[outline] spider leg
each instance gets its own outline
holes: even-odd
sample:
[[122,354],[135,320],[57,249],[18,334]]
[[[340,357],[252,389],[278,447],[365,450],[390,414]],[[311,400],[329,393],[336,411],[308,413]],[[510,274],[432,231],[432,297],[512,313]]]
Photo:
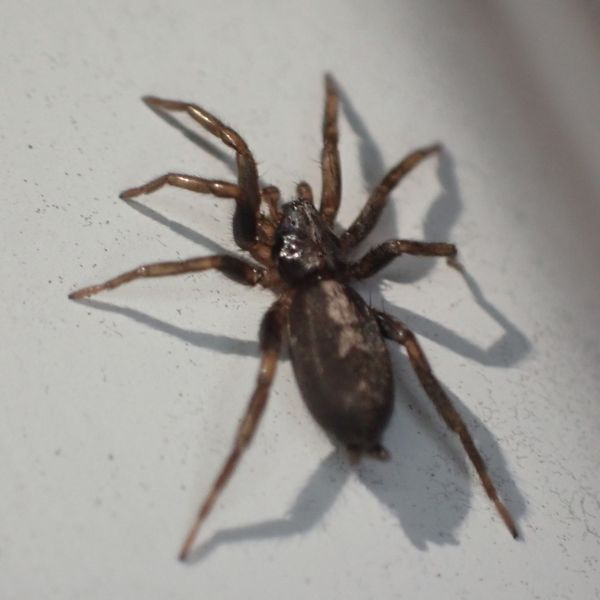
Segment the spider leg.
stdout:
[[311,188],[308,183],[303,181],[303,182],[298,183],[296,190],[298,199],[302,200],[306,202],[313,203],[313,193]]
[[460,264],[456,261],[457,249],[455,244],[426,242],[394,239],[385,242],[369,251],[358,261],[349,265],[350,275],[356,279],[363,279],[371,276],[383,268],[393,259],[403,254],[419,256],[425,256],[446,257],[449,265],[461,270]]
[[102,291],[114,288],[137,279],[148,277],[160,277],[216,269],[220,271],[235,281],[252,286],[260,283],[265,274],[264,270],[242,259],[228,255],[214,255],[212,256],[192,258],[187,260],[147,264],[121,274],[102,283],[80,289],[69,294],[69,299],[79,299],[97,294]]
[[347,251],[358,245],[368,234],[376,224],[382,212],[390,193],[407,173],[408,173],[427,157],[441,150],[441,146],[437,144],[417,150],[407,156],[387,173],[372,193],[358,216],[346,231],[341,235],[342,248]]
[[[198,193],[212,194],[217,197],[239,199],[241,193],[239,187],[235,184],[219,180],[211,180],[184,174],[168,173],[139,186],[125,190],[120,194],[120,198],[127,200],[143,194],[149,194],[167,185],[185,189]],[[266,186],[261,193],[261,199],[269,208],[269,217],[258,212],[257,219],[257,228],[258,240],[249,251],[254,258],[265,265],[270,266],[270,244],[279,219],[278,206],[280,195],[279,190],[273,186]]]
[[269,391],[275,374],[280,351],[283,329],[289,306],[289,299],[285,296],[274,303],[264,317],[261,326],[260,336],[261,360],[256,386],[246,410],[244,417],[239,426],[229,455],[213,484],[211,489],[201,505],[196,518],[185,540],[179,555],[180,560],[185,560],[189,554],[202,524],[208,516],[220,494],[233,474],[242,456],[252,439],[267,402]]
[[144,98],[144,102],[152,108],[155,108],[179,112],[186,112],[196,121],[209,132],[219,138],[226,145],[235,150],[238,170],[238,177],[239,195],[236,199],[236,210],[234,215],[233,228],[234,238],[239,247],[246,250],[250,249],[256,241],[257,229],[257,218],[260,202],[260,193],[256,163],[252,154],[243,138],[234,130],[224,124],[213,115],[199,106],[191,103],[158,98],[149,96]]
[[[142,185],[125,190],[118,196],[125,200],[133,198],[143,194],[150,194],[166,185],[172,186],[199,193],[211,194],[218,197],[237,199],[240,195],[240,189],[236,184],[219,180],[212,180],[184,174],[167,173]],[[279,209],[280,193],[278,188],[270,185],[263,188],[261,192],[261,199],[268,207],[271,220],[277,223],[280,217]]]
[[323,147],[321,157],[322,179],[322,189],[320,211],[326,222],[331,226],[335,220],[341,200],[341,171],[338,147],[338,129],[337,125],[338,97],[333,79],[329,74],[325,79],[326,97],[323,124]]
[[507,508],[500,499],[488,473],[486,465],[483,458],[476,447],[473,439],[464,422],[435,376],[423,351],[415,336],[404,323],[380,311],[374,311],[383,335],[405,347],[412,365],[424,389],[442,418],[450,429],[459,436],[461,442],[468,456],[476,470],[487,494],[494,504],[500,516],[514,538],[518,538],[518,532],[515,524]]
[[281,217],[281,214],[279,210],[279,206],[281,195],[279,189],[274,186],[270,185],[263,188],[261,192],[261,200],[267,205],[269,212],[269,216],[272,222],[278,223]]
[[149,194],[167,185],[185,189],[198,193],[211,194],[223,198],[230,198],[237,199],[240,195],[240,190],[238,186],[228,182],[217,180],[211,180],[188,175],[173,173],[167,173],[140,186],[127,189],[120,194],[120,199],[129,199],[144,194]]

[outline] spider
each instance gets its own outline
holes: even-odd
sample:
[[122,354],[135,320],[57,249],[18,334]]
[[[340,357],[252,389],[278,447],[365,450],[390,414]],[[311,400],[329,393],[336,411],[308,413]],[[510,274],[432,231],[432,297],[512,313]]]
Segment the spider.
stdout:
[[514,539],[519,536],[513,519],[499,497],[482,458],[467,427],[436,378],[417,339],[404,323],[367,305],[349,283],[370,277],[399,255],[445,257],[450,265],[460,270],[455,244],[393,239],[376,246],[356,261],[350,258],[351,253],[376,225],[389,195],[404,176],[426,158],[442,151],[438,144],[414,150],[385,175],[351,225],[338,236],[333,228],[341,199],[341,172],[338,148],[338,96],[333,78],[325,76],[325,103],[323,124],[322,187],[319,209],[314,205],[311,187],[305,182],[298,183],[295,199],[281,205],[279,190],[273,186],[260,187],[254,156],[241,136],[207,111],[195,104],[149,96],[142,100],[154,110],[184,112],[236,153],[238,184],[171,172],[121,193],[121,199],[130,199],[169,186],[234,200],[233,235],[236,245],[251,256],[253,261],[230,255],[212,255],[177,261],[146,264],[101,283],[72,292],[68,298],[81,299],[141,278],[166,276],[215,269],[241,284],[271,289],[277,297],[262,319],[259,336],[261,359],[256,386],[237,431],[230,453],[202,504],[178,556],[184,561],[189,555],[199,531],[254,436],[265,407],[283,344],[287,344],[295,375],[304,400],[316,421],[346,448],[353,463],[363,455],[386,461],[390,454],[380,441],[391,416],[394,402],[392,371],[385,338],[404,346],[417,377],[446,425],[458,436],[487,493]]

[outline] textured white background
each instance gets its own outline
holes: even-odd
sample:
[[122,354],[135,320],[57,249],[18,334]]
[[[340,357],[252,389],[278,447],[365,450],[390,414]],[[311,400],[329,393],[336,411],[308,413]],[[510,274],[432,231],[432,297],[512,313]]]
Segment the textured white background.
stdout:
[[[600,16],[596,3],[582,0],[323,2],[79,2],[4,2],[0,10],[0,156],[2,161],[0,291],[0,595],[3,599],[206,598],[599,598],[600,308],[599,296]],[[144,198],[137,210],[118,200],[117,192],[169,170],[232,179],[230,164],[159,119],[138,100],[145,93],[197,101],[240,130],[253,148],[264,180],[279,185],[287,199],[303,177],[318,190],[322,75],[333,71],[343,91],[342,150],[345,194],[341,222],[348,223],[382,174],[411,148],[441,140],[449,153],[418,168],[396,192],[377,239],[392,235],[457,243],[471,275],[470,287],[441,261],[403,259],[361,290],[371,302],[406,320],[419,334],[437,371],[474,433],[525,539],[512,542],[458,446],[436,417],[398,350],[393,350],[398,377],[398,408],[385,440],[394,457],[390,464],[364,463],[354,473],[307,416],[287,362],[283,362],[257,439],[205,528],[191,566],[175,561],[179,544],[226,451],[257,374],[257,323],[271,300],[268,292],[243,288],[214,273],[138,283],[101,296],[87,306],[67,301],[68,292],[144,262],[231,250],[229,203],[172,189]]]

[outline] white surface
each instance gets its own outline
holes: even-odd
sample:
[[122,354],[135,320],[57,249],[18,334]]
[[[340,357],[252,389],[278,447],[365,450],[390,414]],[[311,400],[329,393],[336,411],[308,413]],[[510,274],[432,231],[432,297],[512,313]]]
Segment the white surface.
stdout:
[[[89,6],[61,1],[4,3],[0,11],[0,152],[3,168],[0,272],[2,404],[0,424],[0,597],[5,598],[456,598],[598,598],[600,370],[599,241],[599,14],[592,2],[419,2],[266,2],[104,2]],[[395,192],[382,229],[372,240],[391,235],[457,242],[481,298],[440,261],[401,260],[386,271],[386,278],[360,288],[372,302],[405,319],[422,338],[432,363],[470,425],[525,539],[513,543],[452,437],[434,415],[403,359],[397,358],[399,405],[386,439],[395,459],[389,464],[363,463],[356,477],[304,411],[288,362],[283,363],[258,437],[203,532],[195,565],[181,565],[174,559],[183,536],[226,451],[253,384],[257,367],[256,330],[271,295],[239,287],[216,274],[138,283],[101,296],[93,307],[66,301],[67,292],[144,262],[213,252],[218,244],[232,250],[228,203],[169,189],[144,199],[138,212],[117,199],[118,191],[170,170],[231,179],[227,165],[185,138],[140,104],[145,93],[198,101],[241,131],[257,155],[263,180],[279,185],[287,198],[304,177],[318,190],[322,75],[333,71],[345,94],[342,139],[344,198],[341,222],[348,223],[383,172],[410,149],[440,139],[450,151],[446,158],[423,165]]]

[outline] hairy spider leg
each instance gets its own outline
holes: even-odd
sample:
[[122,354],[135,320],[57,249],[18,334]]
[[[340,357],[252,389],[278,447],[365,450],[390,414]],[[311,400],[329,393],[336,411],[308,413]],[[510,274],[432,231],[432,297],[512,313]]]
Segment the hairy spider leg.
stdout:
[[297,195],[298,199],[314,204],[313,201],[313,193],[311,188],[308,183],[303,181],[303,182],[298,183],[297,188]]
[[[184,174],[168,173],[139,186],[124,190],[119,196],[122,199],[127,200],[143,194],[149,194],[156,191],[166,185],[177,187],[198,193],[211,194],[218,197],[236,199],[240,196],[240,189],[236,184],[220,180],[213,180]],[[264,187],[261,191],[261,199],[268,207],[270,219],[276,224],[280,218],[279,207],[280,193],[277,187],[270,185]]]
[[276,186],[270,185],[264,187],[261,192],[261,200],[267,205],[269,212],[269,217],[274,224],[280,223],[281,215],[279,208],[281,194],[279,190]]
[[387,173],[371,194],[362,210],[350,226],[341,236],[342,248],[346,251],[353,249],[368,235],[376,224],[384,208],[390,193],[406,175],[426,158],[431,155],[440,152],[442,148],[438,143],[412,152]]
[[260,334],[261,361],[256,386],[246,410],[244,417],[238,428],[231,451],[222,468],[214,482],[210,491],[202,503],[195,520],[185,540],[179,555],[180,560],[185,561],[192,548],[201,526],[211,511],[218,497],[232,476],[244,452],[252,440],[265,407],[272,382],[274,378],[281,348],[283,329],[287,318],[291,297],[284,295],[275,302],[263,317]]
[[456,261],[457,249],[454,244],[393,239],[385,242],[367,252],[363,257],[356,262],[349,265],[350,275],[356,279],[363,279],[371,276],[384,267],[393,259],[403,254],[419,256],[447,257],[448,264],[460,270],[462,266]]
[[323,136],[323,147],[321,155],[322,185],[320,212],[328,225],[332,226],[335,220],[341,200],[341,175],[340,158],[338,148],[338,128],[337,124],[338,106],[338,96],[332,76],[326,75],[325,82],[326,97],[322,130]]
[[102,291],[112,289],[140,278],[151,277],[161,277],[216,269],[237,282],[253,286],[260,283],[265,273],[263,269],[240,258],[228,255],[215,255],[204,257],[198,257],[180,261],[152,263],[140,266],[132,270],[123,273],[102,283],[80,289],[69,294],[69,299],[80,299],[94,295]]
[[143,99],[145,103],[151,107],[172,111],[186,112],[205,129],[235,151],[238,170],[238,180],[239,194],[235,196],[236,206],[233,223],[233,231],[235,241],[239,247],[245,250],[250,250],[256,241],[257,233],[257,219],[261,200],[256,163],[248,145],[236,131],[222,123],[218,118],[196,104],[148,96]]
[[383,335],[388,338],[404,346],[406,350],[413,368],[421,384],[434,405],[437,411],[450,429],[457,434],[468,456],[476,470],[487,494],[494,504],[501,518],[514,538],[518,538],[518,530],[507,508],[500,499],[490,477],[484,460],[476,447],[473,439],[464,422],[435,376],[423,351],[415,336],[405,324],[383,312],[373,311],[379,323]]
[[127,189],[120,194],[121,199],[130,199],[143,194],[149,194],[167,185],[181,188],[198,193],[211,194],[218,197],[236,199],[240,197],[240,188],[235,184],[219,180],[212,180],[183,174],[173,173],[168,173],[139,186]]

